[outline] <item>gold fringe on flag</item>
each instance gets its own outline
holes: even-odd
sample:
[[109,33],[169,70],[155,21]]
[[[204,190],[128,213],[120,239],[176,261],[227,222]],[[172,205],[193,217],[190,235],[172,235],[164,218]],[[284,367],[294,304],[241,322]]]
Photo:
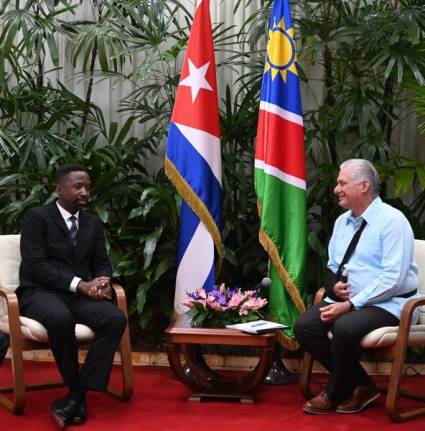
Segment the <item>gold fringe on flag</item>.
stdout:
[[[298,311],[301,313],[305,310],[305,305],[294,282],[283,264],[276,246],[264,230],[260,228],[259,236],[259,240],[265,250],[276,267],[285,288],[292,300]],[[278,341],[284,346],[290,350],[296,350],[299,346],[295,339],[292,339],[282,332],[279,332]]]
[[167,176],[179,193],[189,206],[197,215],[204,224],[206,228],[212,237],[218,256],[216,268],[216,278],[221,270],[223,255],[223,246],[219,229],[214,219],[205,204],[193,190],[184,178],[180,174],[172,162],[166,156],[165,161],[165,172]]
[[299,347],[299,343],[294,338],[287,336],[284,332],[280,331],[277,334],[277,340],[280,344],[286,348],[291,351],[296,351]]

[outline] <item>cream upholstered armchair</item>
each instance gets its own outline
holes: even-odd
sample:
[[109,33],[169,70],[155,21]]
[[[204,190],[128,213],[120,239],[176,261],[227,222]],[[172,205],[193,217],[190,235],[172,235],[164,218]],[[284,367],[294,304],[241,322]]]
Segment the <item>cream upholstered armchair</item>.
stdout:
[[[425,346],[425,240],[415,240],[414,253],[419,275],[419,288],[420,298],[411,299],[407,301],[402,312],[399,327],[383,327],[369,333],[362,339],[361,344],[364,349],[372,349],[379,352],[386,357],[391,357],[393,361],[388,386],[382,390],[387,393],[386,400],[386,411],[391,420],[395,422],[402,422],[420,417],[425,416],[425,406],[401,411],[399,405],[399,398],[403,397],[419,401],[425,402],[425,396],[420,394],[405,391],[401,390],[401,380],[404,374],[406,350],[408,346]],[[302,395],[310,399],[313,395],[311,389],[311,378],[313,361],[311,356],[305,353],[302,365],[300,381]],[[418,324],[411,325],[413,313],[419,308],[420,313]],[[320,302],[324,292],[323,288],[316,293],[315,303]]]
[[[9,335],[9,349],[12,367],[13,385],[8,387],[0,387],[0,404],[16,415],[23,412],[25,404],[25,393],[29,390],[37,390],[63,386],[63,382],[43,382],[35,384],[25,384],[24,377],[24,351],[43,349],[48,348],[48,338],[46,329],[37,321],[19,315],[18,303],[15,291],[19,284],[19,267],[21,259],[20,252],[20,235],[0,235],[0,330]],[[118,390],[108,386],[108,393],[115,398],[124,401],[131,398],[133,391],[133,378],[131,358],[131,351],[128,324],[119,345],[122,373],[122,387]],[[94,337],[93,331],[85,325],[77,324],[76,329],[77,340],[79,344],[88,344]],[[117,306],[127,315],[126,297],[122,287],[114,283],[113,287],[115,294]],[[12,397],[5,396],[8,393],[12,393]]]

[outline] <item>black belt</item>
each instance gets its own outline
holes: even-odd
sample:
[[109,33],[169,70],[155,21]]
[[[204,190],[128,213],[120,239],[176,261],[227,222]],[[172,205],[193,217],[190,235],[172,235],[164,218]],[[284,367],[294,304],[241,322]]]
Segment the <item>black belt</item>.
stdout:
[[394,297],[401,298],[408,298],[416,294],[417,293],[417,289],[414,290],[406,293],[405,294],[397,295]]

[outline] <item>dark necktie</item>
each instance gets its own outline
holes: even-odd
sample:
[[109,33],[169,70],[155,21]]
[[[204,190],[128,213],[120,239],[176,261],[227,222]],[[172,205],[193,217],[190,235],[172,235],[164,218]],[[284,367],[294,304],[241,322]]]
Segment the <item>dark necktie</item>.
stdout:
[[71,222],[71,226],[69,232],[72,240],[74,244],[75,247],[77,240],[77,238],[78,228],[76,222],[77,218],[75,216],[71,216],[69,219]]

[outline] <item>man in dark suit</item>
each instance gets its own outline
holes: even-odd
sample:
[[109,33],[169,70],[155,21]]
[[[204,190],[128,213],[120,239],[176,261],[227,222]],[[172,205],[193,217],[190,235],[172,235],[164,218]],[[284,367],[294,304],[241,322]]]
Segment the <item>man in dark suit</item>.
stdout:
[[[99,218],[82,210],[90,198],[91,183],[88,169],[75,165],[66,165],[58,168],[55,176],[58,199],[47,205],[27,210],[24,216],[21,234],[21,248],[20,285],[17,291],[22,314],[40,322],[46,327],[52,351],[60,372],[70,391],[64,398],[54,401],[51,408],[54,417],[61,429],[70,424],[81,424],[87,419],[87,412],[85,396],[87,390],[106,391],[115,351],[127,323],[124,315],[111,301],[110,279],[112,272],[105,247],[103,226]],[[95,332],[95,337],[83,366],[79,369],[75,327],[76,323],[85,324]]]
[[6,355],[8,348],[8,342],[7,337],[4,333],[0,331],[0,364],[2,363]]

